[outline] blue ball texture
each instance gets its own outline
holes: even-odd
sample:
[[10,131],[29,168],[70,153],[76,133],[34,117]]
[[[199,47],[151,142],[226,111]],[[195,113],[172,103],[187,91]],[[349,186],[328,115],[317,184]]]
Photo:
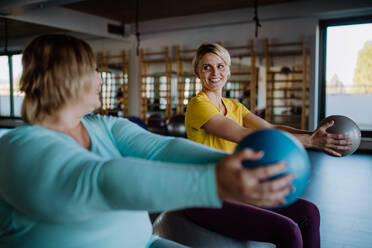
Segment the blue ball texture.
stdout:
[[310,176],[310,161],[307,152],[301,143],[292,135],[286,132],[274,129],[265,129],[256,131],[242,139],[236,148],[236,151],[247,148],[257,151],[263,151],[264,153],[263,157],[259,160],[247,161],[249,160],[243,162],[243,166],[247,168],[253,168],[261,166],[265,166],[282,161],[287,163],[287,167],[285,171],[268,179],[271,180],[287,174],[293,174],[295,177],[291,184],[294,188],[292,192],[285,198],[286,202],[273,208],[279,208],[287,206],[293,203],[303,194]]

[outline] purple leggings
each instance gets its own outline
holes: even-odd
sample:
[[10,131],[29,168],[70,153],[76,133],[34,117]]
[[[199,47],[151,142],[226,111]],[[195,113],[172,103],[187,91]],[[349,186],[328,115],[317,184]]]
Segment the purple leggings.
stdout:
[[223,202],[223,207],[220,209],[198,208],[189,209],[185,210],[187,216],[196,223],[208,229],[239,240],[248,240],[266,242],[275,244],[277,248],[320,248],[320,234],[319,230],[320,222],[320,216],[318,208],[312,203],[303,199],[298,199],[295,203],[284,208],[273,210],[269,210],[245,204],[227,202]]

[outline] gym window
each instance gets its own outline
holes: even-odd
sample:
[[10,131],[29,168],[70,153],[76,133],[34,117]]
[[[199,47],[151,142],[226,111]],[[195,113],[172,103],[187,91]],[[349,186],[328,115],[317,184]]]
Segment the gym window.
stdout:
[[319,52],[320,50],[319,71],[319,120],[330,115],[342,115],[347,116],[354,120],[362,130],[362,137],[372,137],[372,117],[371,113],[372,98],[372,17],[361,17],[357,18],[348,18],[333,20],[326,20],[320,21]]
[[23,94],[19,90],[19,82],[22,71],[22,64],[21,62],[22,58],[22,54],[16,53],[18,54],[4,54],[0,55],[0,115],[1,119],[19,119],[21,116],[21,108],[23,100]]

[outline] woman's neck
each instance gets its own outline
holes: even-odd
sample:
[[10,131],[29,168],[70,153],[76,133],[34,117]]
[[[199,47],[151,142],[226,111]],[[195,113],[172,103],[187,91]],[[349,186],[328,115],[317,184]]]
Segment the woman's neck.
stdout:
[[222,104],[222,90],[221,92],[217,92],[205,90],[203,90],[203,91],[214,104],[218,106],[221,104]]
[[86,149],[90,150],[91,146],[91,141],[89,135],[87,131],[83,125],[80,120],[82,115],[77,113],[74,109],[65,108],[55,112],[55,114],[45,116],[40,122],[36,124],[48,129],[50,129],[67,135],[71,137],[78,143]]
[[80,123],[81,116],[76,113],[71,109],[66,108],[62,108],[62,109],[56,111],[51,115],[46,115],[40,122],[36,124],[49,129],[60,132],[64,133],[69,131],[70,130],[74,130]]
[[222,100],[222,91],[220,92],[216,92],[203,90],[203,91],[211,101],[213,103],[217,106],[224,115],[226,114],[226,109]]

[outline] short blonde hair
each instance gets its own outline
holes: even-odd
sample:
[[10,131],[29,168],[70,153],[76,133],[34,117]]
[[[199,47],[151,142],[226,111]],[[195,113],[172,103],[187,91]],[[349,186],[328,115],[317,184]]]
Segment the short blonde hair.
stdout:
[[212,53],[220,57],[225,63],[229,68],[231,65],[231,60],[229,52],[225,48],[220,45],[216,43],[207,43],[203,44],[198,48],[196,53],[193,58],[192,62],[192,66],[194,70],[195,74],[197,74],[197,68],[200,61],[204,55],[208,53]]
[[68,35],[60,34],[49,34],[37,37],[30,42],[24,50],[22,60],[23,70],[20,82],[20,90],[25,93],[22,109],[22,117],[25,122],[33,124],[40,121],[44,116],[49,115],[69,103],[77,101],[83,92],[91,87],[96,67],[96,59],[94,53],[89,45],[85,42],[77,38]]

